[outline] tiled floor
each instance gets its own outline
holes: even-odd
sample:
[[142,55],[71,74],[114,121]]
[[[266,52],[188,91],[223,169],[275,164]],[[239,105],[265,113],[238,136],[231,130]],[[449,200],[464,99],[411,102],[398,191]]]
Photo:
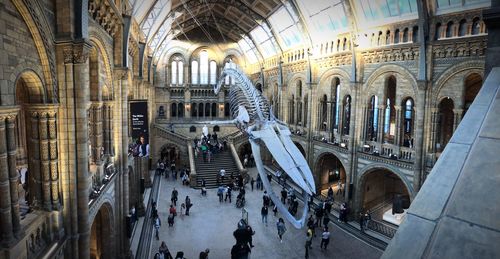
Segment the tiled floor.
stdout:
[[[232,234],[236,227],[242,213],[241,209],[236,208],[234,201],[237,193],[233,193],[233,203],[219,203],[215,190],[208,190],[208,194],[205,198],[197,190],[182,186],[180,180],[175,181],[162,179],[160,187],[159,212],[162,223],[160,230],[160,240],[153,239],[151,259],[157,251],[161,241],[165,241],[174,257],[177,251],[183,251],[187,259],[198,258],[199,253],[206,248],[210,248],[209,259],[230,258],[230,251],[235,242]],[[248,186],[246,195],[247,203],[245,207],[248,211],[250,224],[256,233],[253,237],[254,248],[252,249],[251,258],[266,258],[287,259],[304,258],[305,250],[304,246],[306,229],[296,229],[288,223],[283,243],[279,242],[276,227],[277,218],[273,216],[271,210],[268,219],[270,224],[266,227],[261,221],[260,210],[262,203],[262,192],[256,190],[252,192]],[[382,255],[380,251],[358,240],[330,223],[331,239],[327,250],[319,250],[320,236],[313,238],[313,248],[310,252],[310,258],[378,258]],[[174,227],[168,227],[167,220],[169,203],[173,186],[179,191],[179,201],[177,205],[178,215],[175,219]],[[190,196],[193,206],[190,212],[190,216],[180,215],[180,205],[184,200],[186,195]],[[254,168],[250,173],[254,175],[257,173]]]

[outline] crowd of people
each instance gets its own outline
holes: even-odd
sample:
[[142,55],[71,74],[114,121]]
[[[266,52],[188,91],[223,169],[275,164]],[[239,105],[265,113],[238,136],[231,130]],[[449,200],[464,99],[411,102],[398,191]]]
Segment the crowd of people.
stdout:
[[196,137],[193,141],[194,154],[196,159],[201,153],[204,163],[210,163],[214,159],[216,154],[228,149],[227,140],[220,140],[216,132],[213,132],[213,134],[207,133],[209,132],[204,132],[200,139]]

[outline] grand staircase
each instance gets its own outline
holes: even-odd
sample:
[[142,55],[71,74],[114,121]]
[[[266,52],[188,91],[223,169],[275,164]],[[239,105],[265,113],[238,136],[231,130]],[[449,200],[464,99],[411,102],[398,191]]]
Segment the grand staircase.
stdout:
[[200,153],[196,159],[195,157],[195,165],[197,176],[197,188],[201,188],[201,179],[204,179],[206,182],[206,188],[217,188],[217,175],[221,169],[225,169],[225,177],[224,184],[229,184],[231,181],[231,173],[233,173],[233,177],[236,179],[240,174],[231,152],[227,150],[220,153],[213,155],[210,163],[203,161],[203,157]]

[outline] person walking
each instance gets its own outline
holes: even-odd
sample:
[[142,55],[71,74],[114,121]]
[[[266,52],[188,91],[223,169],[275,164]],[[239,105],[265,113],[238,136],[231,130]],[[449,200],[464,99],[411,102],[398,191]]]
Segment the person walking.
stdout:
[[284,218],[279,218],[279,220],[277,222],[277,227],[278,235],[280,239],[281,244],[282,242],[283,236],[287,229],[286,228],[285,223],[283,219]]
[[319,228],[320,227],[321,227],[322,222],[322,218],[324,214],[324,212],[322,206],[319,206],[316,210],[316,214],[315,212],[317,219]]
[[154,221],[155,235],[157,240],[159,240],[159,229],[161,225],[161,221],[159,217],[156,217]]
[[309,231],[310,229],[313,235],[313,236],[317,236],[315,234],[315,230],[316,224],[314,219],[314,215],[311,214],[309,218],[308,219],[307,226]]
[[308,259],[309,257],[309,249],[312,249],[312,230],[311,232],[309,228],[307,232],[306,233],[305,253],[305,258]]
[[268,214],[268,207],[264,205],[261,209],[262,223],[263,223],[267,224],[265,225],[268,226],[268,222],[267,218]]
[[190,199],[189,196],[186,196],[185,201],[186,210],[185,215],[188,216],[189,216],[189,214],[190,208],[191,208],[193,204],[192,204]]
[[328,227],[328,225],[330,221],[330,218],[329,220],[328,214],[325,214],[323,218],[323,225],[324,227]]
[[199,257],[199,259],[208,259],[208,255],[210,251],[208,248],[204,250],[205,251],[200,252]]
[[224,201],[224,202],[228,201],[226,200],[229,199],[229,203],[231,203],[232,194],[232,190],[231,186],[228,186],[226,189],[226,193]]
[[250,182],[251,186],[251,190],[253,191],[254,189],[254,185],[255,181],[253,177],[252,177]]
[[281,201],[284,205],[286,202],[287,196],[287,192],[284,187],[283,189],[282,187],[281,194]]
[[220,185],[217,191],[217,194],[219,198],[219,202],[221,203],[223,202],[223,198],[224,188],[222,185]]
[[359,220],[360,230],[362,232],[364,232],[364,228],[365,218],[364,213],[360,212],[359,216]]
[[231,252],[231,259],[247,259],[249,258],[249,254],[251,251],[251,250],[247,243],[238,242],[232,247]]
[[320,248],[323,249],[324,247],[325,251],[329,242],[330,236],[330,232],[328,231],[328,227],[324,227],[322,235],[322,239],[320,244]]
[[159,253],[164,255],[164,258],[167,259],[173,259],[173,258],[165,242],[163,241],[162,240],[161,246],[159,248]]
[[267,208],[270,204],[270,199],[267,193],[267,191],[264,191],[263,198],[263,206],[267,206]]
[[171,194],[171,201],[174,205],[175,207],[176,205],[176,203],[178,199],[178,191],[174,188],[176,187],[174,187]]
[[226,173],[225,169],[221,169],[219,172],[220,180],[221,178],[221,183],[224,184],[225,174]]

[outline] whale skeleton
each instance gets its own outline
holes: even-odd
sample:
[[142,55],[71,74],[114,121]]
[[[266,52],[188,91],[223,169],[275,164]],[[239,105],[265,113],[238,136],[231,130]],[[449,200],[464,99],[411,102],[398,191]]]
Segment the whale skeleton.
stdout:
[[[272,108],[264,96],[253,85],[246,75],[237,67],[230,68],[226,66],[221,73],[217,85],[213,87],[215,94],[218,94],[226,76],[231,76],[236,83],[230,86],[229,98],[230,102],[230,110],[233,120],[223,121],[208,121],[199,123],[222,124],[236,124],[239,129],[248,135],[249,140],[254,157],[257,169],[260,175],[264,186],[273,202],[282,215],[296,228],[301,228],[305,225],[308,209],[308,205],[309,197],[315,194],[316,190],[313,175],[304,157],[291,139],[291,133],[287,126],[273,115]],[[302,190],[304,205],[302,215],[298,220],[290,213],[273,190],[268,180],[266,171],[261,156],[261,144],[264,144],[280,166],[288,175]]]

